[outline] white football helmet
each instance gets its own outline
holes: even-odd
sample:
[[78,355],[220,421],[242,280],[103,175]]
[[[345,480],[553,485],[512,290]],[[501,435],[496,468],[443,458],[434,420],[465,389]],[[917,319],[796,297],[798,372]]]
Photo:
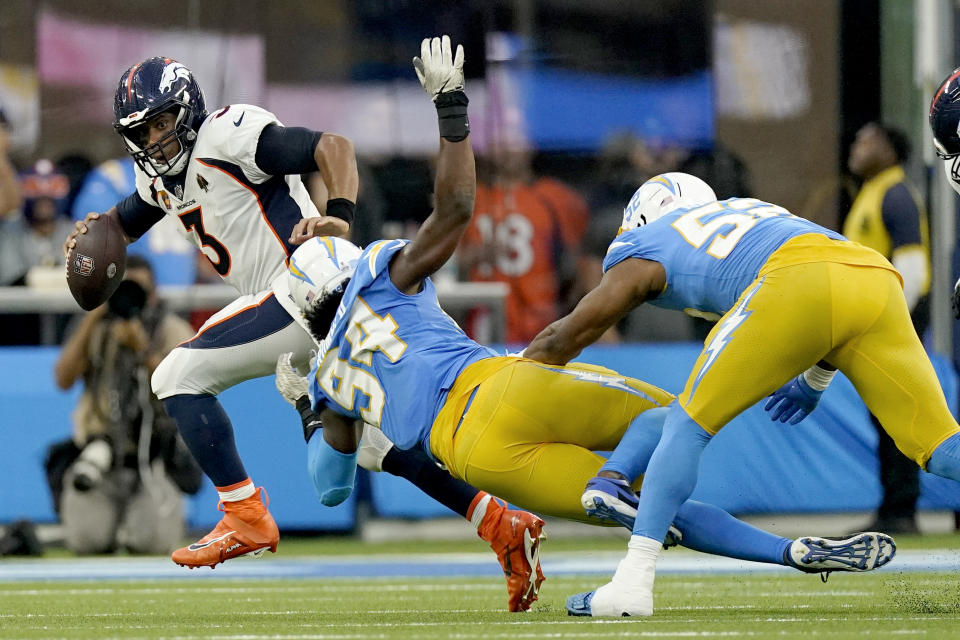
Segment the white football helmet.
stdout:
[[701,179],[689,174],[678,172],[671,172],[658,175],[648,180],[635,192],[624,211],[623,221],[618,233],[649,224],[675,209],[696,206],[718,200],[711,187]]
[[362,252],[359,247],[342,238],[325,236],[310,239],[298,248],[290,257],[288,271],[288,283],[291,297],[303,313],[307,312],[313,304],[334,291],[352,276],[358,259]]

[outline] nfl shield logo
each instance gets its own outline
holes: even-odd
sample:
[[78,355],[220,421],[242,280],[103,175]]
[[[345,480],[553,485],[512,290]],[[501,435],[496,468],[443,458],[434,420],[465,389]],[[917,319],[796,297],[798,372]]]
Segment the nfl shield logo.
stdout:
[[90,257],[78,253],[74,261],[74,272],[83,276],[90,276],[94,268],[94,260]]

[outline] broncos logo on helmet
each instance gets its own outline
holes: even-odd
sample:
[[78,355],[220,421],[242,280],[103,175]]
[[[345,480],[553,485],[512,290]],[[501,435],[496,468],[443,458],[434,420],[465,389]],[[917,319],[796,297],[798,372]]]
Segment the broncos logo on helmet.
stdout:
[[162,93],[168,92],[177,79],[185,79],[189,81],[191,76],[190,72],[185,66],[178,62],[172,62],[164,67],[159,86],[159,91]]

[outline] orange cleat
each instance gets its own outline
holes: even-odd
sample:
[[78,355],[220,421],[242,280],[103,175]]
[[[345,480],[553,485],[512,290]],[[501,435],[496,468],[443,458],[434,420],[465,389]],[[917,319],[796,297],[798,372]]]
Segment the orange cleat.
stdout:
[[217,508],[226,514],[212,531],[195,543],[174,551],[170,558],[177,564],[191,569],[207,565],[213,569],[219,563],[240,556],[248,556],[259,557],[267,549],[275,553],[279,539],[279,532],[276,524],[266,507],[270,503],[265,491],[261,486],[253,496],[237,502],[220,502]]
[[538,596],[538,591],[544,579],[539,558],[540,542],[547,537],[543,532],[544,521],[529,512],[508,509],[496,499],[491,499],[477,534],[487,542],[495,552],[502,567],[507,581],[508,599],[508,607],[511,612],[527,611]]

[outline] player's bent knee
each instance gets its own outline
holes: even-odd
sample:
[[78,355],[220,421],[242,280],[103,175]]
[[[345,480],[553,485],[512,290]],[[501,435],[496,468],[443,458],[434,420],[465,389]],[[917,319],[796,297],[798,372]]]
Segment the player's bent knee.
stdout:
[[161,362],[154,372],[151,378],[151,386],[155,395],[162,400],[171,396],[183,394],[192,395],[206,394],[217,395],[221,389],[217,388],[216,381],[211,374],[217,370],[213,367],[204,365],[209,361],[209,355],[202,350],[190,349],[179,347],[169,353]]

